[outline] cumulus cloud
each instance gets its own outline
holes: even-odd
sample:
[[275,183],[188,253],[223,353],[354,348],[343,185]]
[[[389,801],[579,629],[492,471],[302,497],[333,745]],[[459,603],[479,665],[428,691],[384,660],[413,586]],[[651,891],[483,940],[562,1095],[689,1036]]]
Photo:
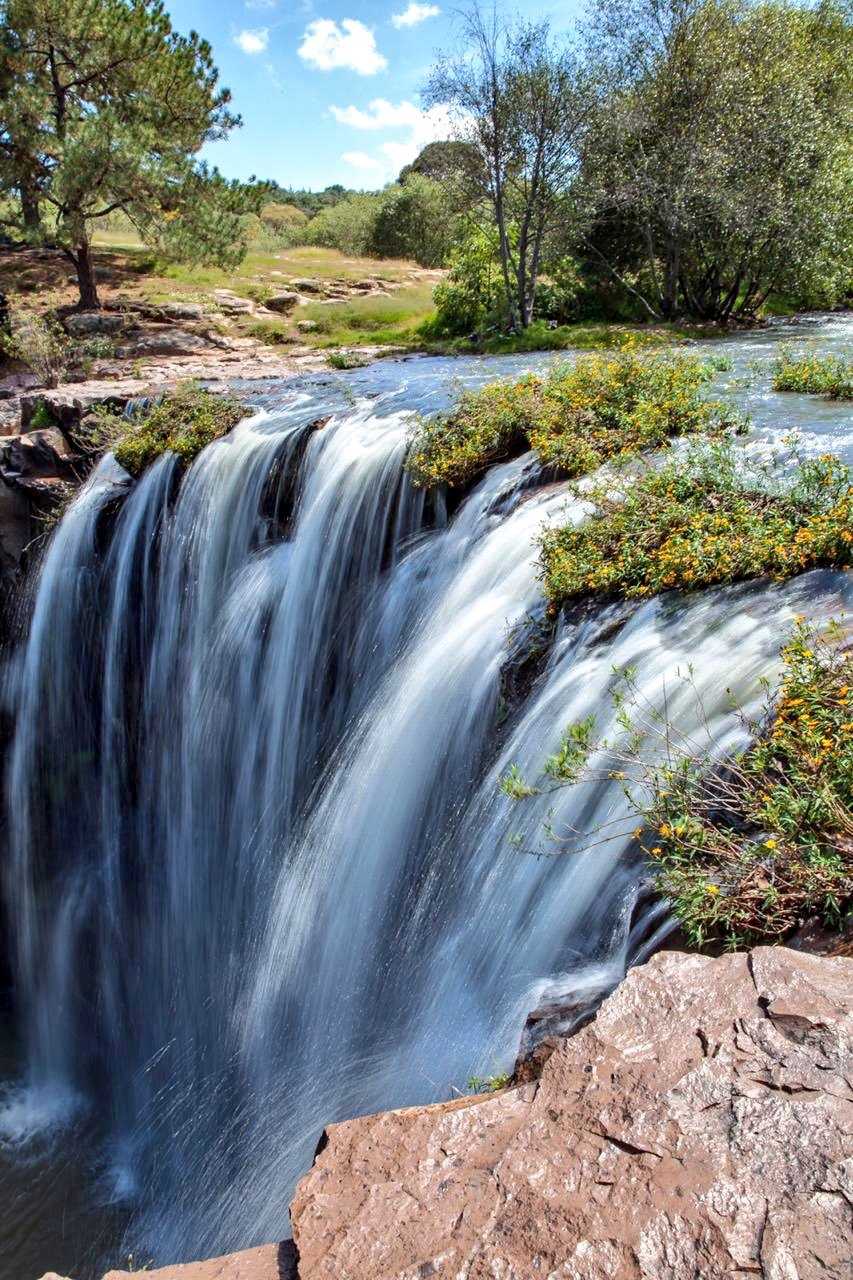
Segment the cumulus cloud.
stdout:
[[[406,99],[396,104],[379,97],[370,102],[366,110],[351,105],[346,107],[331,106],[330,111],[337,123],[359,130],[380,131],[405,130],[406,136],[401,139],[390,139],[381,143],[378,149],[382,159],[374,161],[372,166],[386,173],[394,173],[413,160],[427,143],[452,137],[452,124],[447,108],[437,106],[425,111]],[[361,152],[349,154],[367,155]]]
[[263,52],[267,47],[269,36],[269,29],[264,27],[253,30],[246,29],[239,32],[234,38],[234,43],[246,53],[252,55]]
[[319,70],[348,69],[365,76],[375,74],[387,67],[387,60],[378,52],[373,32],[359,20],[347,18],[339,24],[331,19],[319,19],[309,24],[304,33],[302,43],[298,50],[299,57],[308,65]]
[[342,154],[341,159],[345,162],[359,169],[371,171],[376,171],[382,167],[380,161],[364,152],[360,151],[351,151]]
[[436,5],[415,3],[413,0],[403,12],[392,15],[391,21],[393,26],[398,29],[413,27],[430,18],[438,16],[441,11]]

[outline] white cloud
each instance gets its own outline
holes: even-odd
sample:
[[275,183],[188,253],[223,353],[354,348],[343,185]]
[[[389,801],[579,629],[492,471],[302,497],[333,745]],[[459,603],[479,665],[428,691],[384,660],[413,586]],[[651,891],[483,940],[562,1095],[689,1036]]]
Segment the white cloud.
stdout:
[[[396,140],[390,139],[381,143],[378,150],[383,159],[376,159],[371,167],[382,170],[384,174],[395,174],[406,164],[411,162],[428,143],[453,137],[452,124],[447,108],[438,106],[425,111],[406,99],[396,104],[378,97],[370,102],[366,110],[351,105],[343,108],[331,105],[331,113],[338,123],[359,130],[405,130],[408,136]],[[365,157],[366,153],[360,152],[355,154]]]
[[436,5],[415,3],[414,1],[401,13],[392,15],[391,22],[394,27],[398,29],[413,27],[430,18],[438,16],[441,11]]
[[252,55],[263,52],[267,47],[269,36],[269,29],[265,27],[254,30],[244,29],[234,37],[234,43],[246,53]]
[[358,151],[344,152],[341,157],[343,161],[357,168],[364,170],[376,171],[382,167],[380,161],[364,152]]
[[345,18],[340,25],[329,19],[319,19],[309,24],[304,33],[302,43],[298,50],[299,57],[313,68],[326,71],[337,69],[349,69],[361,75],[372,75],[384,69],[388,62],[377,50],[373,32],[361,22],[355,19]]

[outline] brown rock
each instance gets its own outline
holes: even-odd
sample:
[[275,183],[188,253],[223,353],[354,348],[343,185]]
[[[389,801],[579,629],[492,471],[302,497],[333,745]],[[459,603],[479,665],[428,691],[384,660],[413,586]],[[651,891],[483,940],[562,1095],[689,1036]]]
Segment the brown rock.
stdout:
[[328,1128],[313,1168],[298,1185],[291,1212],[301,1280],[414,1280],[426,1276],[483,1280],[742,1280],[850,1280],[853,1183],[853,960],[817,957],[779,948],[713,958],[664,952],[631,972],[589,1025],[559,1046],[545,1064],[540,1081],[488,1096],[362,1118]]
[[[206,1261],[173,1265],[143,1273],[152,1280],[289,1280],[289,1276],[288,1245],[271,1244]],[[132,1276],[138,1276],[139,1272],[110,1271],[103,1280],[126,1280]]]

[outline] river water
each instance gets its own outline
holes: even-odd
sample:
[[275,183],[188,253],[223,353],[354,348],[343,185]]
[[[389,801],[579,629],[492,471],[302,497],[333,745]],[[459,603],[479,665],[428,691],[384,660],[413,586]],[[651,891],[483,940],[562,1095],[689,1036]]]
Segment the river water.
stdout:
[[[559,487],[534,488],[531,457],[496,466],[456,510],[412,490],[401,471],[410,413],[440,410],[462,386],[547,364],[549,357],[392,360],[346,375],[246,387],[258,410],[197,460],[182,481],[166,457],[134,485],[106,458],[57,529],[41,570],[27,647],[9,659],[5,688],[16,728],[7,769],[8,891],[15,927],[18,1019],[6,1019],[0,1070],[0,1280],[31,1280],[50,1268],[87,1280],[106,1266],[202,1257],[286,1236],[288,1199],[326,1123],[354,1114],[438,1098],[512,1064],[525,1014],[549,991],[616,980],[667,928],[660,907],[650,907],[619,783],[569,789],[515,809],[496,784],[511,762],[535,776],[565,725],[594,712],[602,732],[613,726],[613,668],[636,667],[642,694],[690,731],[700,712],[676,674],[691,662],[711,732],[724,745],[740,733],[728,691],[755,708],[758,677],[773,675],[786,628],[797,613],[824,618],[850,605],[849,576],[819,571],[787,584],[761,583],[593,611],[560,630],[545,667],[524,697],[508,700],[500,677],[518,627],[540,607],[534,540],[544,521],[583,517]],[[770,392],[768,363],[781,337],[849,349],[853,319],[834,317],[703,345],[733,361],[718,383],[751,413],[756,427],[745,448],[765,451],[796,429],[806,450],[853,456],[850,405]],[[533,843],[550,804],[558,825],[622,824],[623,838],[587,852],[541,860],[515,850],[511,832]]]

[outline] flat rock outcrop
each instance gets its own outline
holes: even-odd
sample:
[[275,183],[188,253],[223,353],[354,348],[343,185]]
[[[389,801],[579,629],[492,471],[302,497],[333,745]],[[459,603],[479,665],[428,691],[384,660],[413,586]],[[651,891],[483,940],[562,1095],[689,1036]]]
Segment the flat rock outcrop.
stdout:
[[291,1213],[301,1280],[676,1280],[748,1280],[850,1280],[853,1270],[853,961],[766,948],[716,959],[665,951],[631,972],[585,1028],[559,1045],[536,1081],[495,1095],[381,1114],[332,1126],[325,1132],[313,1167],[298,1185]]

